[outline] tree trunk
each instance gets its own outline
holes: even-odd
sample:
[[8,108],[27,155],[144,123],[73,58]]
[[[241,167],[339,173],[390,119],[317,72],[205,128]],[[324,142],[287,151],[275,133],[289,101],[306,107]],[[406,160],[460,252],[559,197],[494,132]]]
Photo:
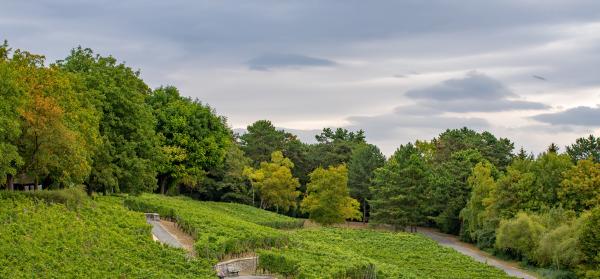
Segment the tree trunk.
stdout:
[[366,200],[363,200],[363,222],[365,225],[367,221],[366,218],[366,204],[367,206]]
[[14,191],[14,179],[13,175],[9,174],[7,176],[7,189],[10,191]]
[[159,178],[160,182],[160,192],[163,196],[164,195],[166,190],[166,186],[167,178],[164,176],[162,176]]

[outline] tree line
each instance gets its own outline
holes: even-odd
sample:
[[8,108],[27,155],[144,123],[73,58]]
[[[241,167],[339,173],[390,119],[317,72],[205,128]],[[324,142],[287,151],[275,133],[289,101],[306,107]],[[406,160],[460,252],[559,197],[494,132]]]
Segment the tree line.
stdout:
[[375,223],[390,224],[400,229],[422,226],[434,226],[445,232],[458,235],[464,241],[475,243],[480,248],[520,260],[529,264],[551,269],[563,276],[568,277],[578,274],[583,277],[596,278],[600,265],[600,139],[593,136],[578,139],[563,152],[555,144],[551,144],[546,151],[535,156],[522,149],[514,153],[514,144],[506,138],[498,138],[487,132],[480,133],[464,128],[446,131],[430,141],[419,141],[400,146],[381,168],[376,168],[369,188],[371,197],[368,201],[372,209],[370,222]]
[[10,190],[14,185],[32,182],[45,188],[67,188],[83,185],[89,193],[129,193],[154,192],[171,195],[184,194],[200,199],[244,203],[294,216],[308,217],[322,224],[332,224],[351,219],[391,225],[398,229],[433,226],[481,246],[537,265],[574,270],[593,277],[599,265],[600,139],[593,136],[579,139],[562,152],[554,143],[544,152],[535,156],[522,149],[515,153],[513,141],[485,132],[477,132],[467,128],[447,130],[435,138],[402,145],[387,159],[376,146],[367,142],[363,131],[326,128],[315,137],[316,143],[308,144],[300,141],[296,135],[277,128],[269,120],[260,120],[248,126],[245,133],[238,135],[231,130],[225,119],[201,101],[182,96],[176,87],[168,86],[151,89],[141,78],[139,73],[110,56],[104,57],[82,47],[74,48],[66,58],[46,66],[44,56],[11,49],[5,42],[0,48],[0,173],[0,183]]

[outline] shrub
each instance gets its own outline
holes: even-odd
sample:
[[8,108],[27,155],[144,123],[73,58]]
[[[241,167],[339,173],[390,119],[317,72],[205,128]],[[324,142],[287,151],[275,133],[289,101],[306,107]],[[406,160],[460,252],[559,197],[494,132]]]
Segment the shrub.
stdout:
[[539,240],[546,229],[540,222],[539,219],[522,212],[519,212],[515,218],[508,220],[502,220],[496,234],[496,248],[500,249],[516,256],[522,257],[526,260],[530,260],[534,258],[534,251],[536,250]]

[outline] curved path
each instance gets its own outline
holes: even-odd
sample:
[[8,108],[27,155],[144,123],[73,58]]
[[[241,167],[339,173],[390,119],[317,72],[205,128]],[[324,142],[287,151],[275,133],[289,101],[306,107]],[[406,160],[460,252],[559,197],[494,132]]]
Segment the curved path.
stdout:
[[460,241],[456,236],[445,234],[429,228],[419,228],[418,232],[426,236],[444,246],[452,248],[459,252],[472,258],[477,261],[491,265],[504,271],[509,275],[515,277],[527,279],[536,279],[537,277],[520,268],[517,264],[501,260],[480,250],[476,246],[466,243]]

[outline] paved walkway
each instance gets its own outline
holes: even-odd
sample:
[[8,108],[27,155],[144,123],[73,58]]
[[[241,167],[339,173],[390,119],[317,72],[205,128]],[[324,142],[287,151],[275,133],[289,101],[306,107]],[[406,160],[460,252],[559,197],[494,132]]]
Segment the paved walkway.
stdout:
[[147,219],[147,222],[153,226],[152,228],[152,232],[153,236],[157,238],[160,242],[176,248],[185,248],[180,242],[163,227],[159,221]]
[[523,270],[514,263],[501,260],[480,250],[476,246],[459,241],[456,236],[446,234],[427,228],[419,228],[418,232],[436,241],[441,245],[452,248],[459,252],[472,258],[477,261],[491,265],[504,271],[509,275],[515,277],[527,279],[536,279],[537,277]]

